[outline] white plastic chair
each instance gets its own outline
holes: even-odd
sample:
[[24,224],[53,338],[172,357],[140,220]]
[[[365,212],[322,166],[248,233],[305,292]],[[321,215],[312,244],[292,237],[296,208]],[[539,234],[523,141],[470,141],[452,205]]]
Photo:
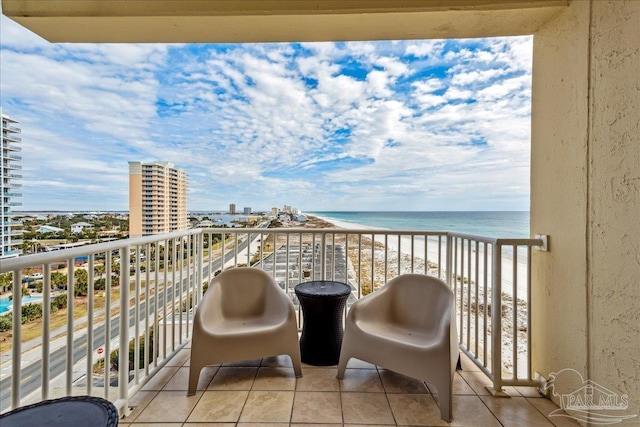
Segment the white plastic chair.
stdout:
[[352,305],[346,321],[337,377],[342,380],[349,358],[356,358],[429,383],[437,389],[442,419],[449,422],[452,418],[452,388],[458,354],[457,337],[453,292],[446,283],[434,277],[417,274],[404,274],[390,281],[381,289],[359,300]]
[[286,354],[291,358],[296,377],[302,376],[298,331],[294,307],[291,300],[268,273],[256,268],[244,267],[224,271],[212,280],[208,289],[197,308],[194,320],[190,365],[188,396],[195,393],[201,369],[208,365]]

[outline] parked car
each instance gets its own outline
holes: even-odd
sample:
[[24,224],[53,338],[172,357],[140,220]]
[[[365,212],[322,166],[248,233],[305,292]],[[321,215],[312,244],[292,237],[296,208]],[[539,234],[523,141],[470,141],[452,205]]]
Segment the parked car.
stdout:
[[42,277],[44,277],[42,273],[34,273],[29,276],[29,278],[32,280],[39,280],[44,278]]

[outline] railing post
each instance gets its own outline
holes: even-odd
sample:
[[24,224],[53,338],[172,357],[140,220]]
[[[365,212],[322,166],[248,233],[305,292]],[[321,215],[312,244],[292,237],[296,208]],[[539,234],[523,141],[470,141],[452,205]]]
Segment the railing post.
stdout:
[[11,405],[12,409],[17,408],[20,404],[21,365],[21,303],[22,295],[21,270],[13,270],[13,276],[12,293],[13,297],[12,306],[12,373],[11,382],[12,386],[11,395]]
[[503,389],[502,374],[502,316],[501,312],[502,292],[501,288],[502,250],[502,243],[498,239],[494,245],[492,253],[493,258],[492,263],[492,288],[491,323],[492,330],[491,341],[491,350],[492,372],[493,388],[487,387],[492,395],[502,397],[510,397]]
[[446,238],[446,280],[451,289],[453,286],[452,280],[453,256],[453,236],[449,233],[447,233]]
[[[326,280],[326,233],[322,231],[321,236],[320,258],[321,280]],[[315,276],[315,272],[313,272],[312,276],[312,280],[314,280]]]
[[[120,249],[120,320],[119,343],[119,350],[118,371],[119,375],[118,384],[118,400],[122,403],[123,415],[128,415],[129,408],[128,403],[128,387],[129,365],[129,327],[128,323],[130,310],[129,309],[129,295],[130,253],[130,245]],[[107,366],[107,361],[104,365]]]
[[[204,255],[204,240],[205,236],[203,231],[196,235],[197,242],[196,246],[198,250],[198,253],[196,261],[196,273],[195,278],[196,282],[195,293],[193,304],[194,308],[198,304],[202,296],[202,283],[204,279],[203,271],[204,261],[203,257]],[[209,254],[212,250],[211,245],[209,245]],[[209,269],[212,267],[210,262]]]
[[68,273],[67,282],[67,326],[66,349],[66,391],[67,395],[72,395],[73,371],[73,358],[74,318],[74,277],[75,271],[74,258],[72,257],[67,260]]

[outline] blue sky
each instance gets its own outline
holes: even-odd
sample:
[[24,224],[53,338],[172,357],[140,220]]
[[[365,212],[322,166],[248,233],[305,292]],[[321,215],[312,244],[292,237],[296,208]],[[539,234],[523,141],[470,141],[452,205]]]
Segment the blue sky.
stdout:
[[261,209],[291,205],[307,211],[330,210],[529,210],[530,118],[532,37],[483,39],[333,43],[182,45],[50,44],[2,15],[0,33],[0,83],[2,112],[22,123],[23,210],[128,210],[128,161],[169,161],[189,173],[189,210],[227,210],[229,203]]

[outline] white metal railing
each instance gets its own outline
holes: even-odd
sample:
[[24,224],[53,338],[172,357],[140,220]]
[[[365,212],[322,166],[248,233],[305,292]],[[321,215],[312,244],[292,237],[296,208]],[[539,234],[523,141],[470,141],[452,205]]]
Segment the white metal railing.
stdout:
[[3,260],[0,266],[0,273],[12,272],[12,289],[20,289],[26,276],[42,278],[31,282],[30,286],[42,287],[39,319],[22,325],[21,299],[18,292],[12,302],[11,357],[2,354],[3,372],[0,382],[0,410],[4,411],[28,403],[61,395],[90,394],[104,397],[114,402],[123,415],[127,413],[129,398],[159,369],[189,341],[193,309],[201,297],[204,285],[222,269],[246,265],[267,270],[298,305],[293,289],[300,281],[323,279],[343,281],[352,287],[351,302],[377,289],[399,274],[416,273],[434,275],[447,281],[456,295],[457,319],[460,348],[492,379],[494,391],[500,392],[504,385],[533,384],[531,364],[530,283],[531,247],[542,243],[533,239],[498,239],[436,231],[416,231],[262,228],[247,229],[224,228],[220,229],[200,229],[122,240]]

